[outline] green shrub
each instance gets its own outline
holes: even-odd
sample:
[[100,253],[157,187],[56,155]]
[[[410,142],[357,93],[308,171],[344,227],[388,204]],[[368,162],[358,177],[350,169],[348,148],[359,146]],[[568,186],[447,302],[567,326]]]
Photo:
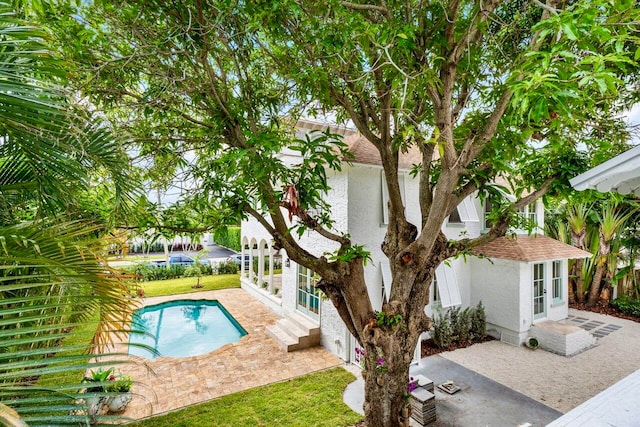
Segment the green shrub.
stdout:
[[481,300],[476,307],[472,312],[470,318],[471,322],[470,329],[470,337],[471,341],[484,338],[486,335],[486,315],[484,307]]
[[430,332],[431,338],[436,346],[442,348],[448,348],[456,344],[466,344],[470,342],[484,338],[486,334],[486,315],[481,301],[474,309],[470,307],[463,310],[459,307],[450,309],[441,314],[435,316],[433,328]]
[[433,329],[431,331],[431,337],[435,345],[441,348],[447,348],[451,346],[454,342],[453,337],[453,330],[449,310],[443,314],[439,314],[435,316],[434,321]]
[[627,295],[623,295],[611,301],[610,305],[615,308],[626,314],[640,318],[640,299],[632,299]]
[[238,266],[235,262],[223,262],[225,263],[220,263],[216,265],[215,270],[215,274],[237,274],[239,269]]
[[241,251],[241,231],[240,227],[231,227],[224,227],[217,229],[214,233],[214,240],[216,244],[229,248],[236,251]]

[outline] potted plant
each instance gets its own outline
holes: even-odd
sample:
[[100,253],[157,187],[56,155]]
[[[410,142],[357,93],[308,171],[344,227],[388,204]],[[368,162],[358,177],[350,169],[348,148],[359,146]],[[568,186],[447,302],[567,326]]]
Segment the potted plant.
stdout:
[[81,382],[88,384],[87,385],[85,392],[91,394],[84,399],[88,407],[88,411],[91,416],[97,415],[102,409],[108,398],[108,396],[104,394],[108,385],[107,383],[111,380],[113,369],[102,370],[102,367],[96,371],[90,370],[90,376],[85,376]]
[[114,396],[110,396],[107,402],[108,407],[110,412],[120,412],[124,411],[129,403],[132,399],[132,396],[130,392],[133,382],[131,376],[127,375],[120,375],[114,379],[113,383],[107,387],[107,391],[118,394]]

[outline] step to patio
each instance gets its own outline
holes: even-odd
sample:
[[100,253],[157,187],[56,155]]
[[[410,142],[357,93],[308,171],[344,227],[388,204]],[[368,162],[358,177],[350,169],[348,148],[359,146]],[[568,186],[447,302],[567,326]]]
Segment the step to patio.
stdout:
[[596,339],[588,332],[574,325],[562,322],[552,321],[545,321],[533,325],[530,330],[530,335],[537,338],[541,349],[565,356],[572,356],[596,345]]
[[320,343],[320,329],[318,324],[312,320],[304,318],[304,316],[288,313],[285,318],[280,319],[273,325],[268,326],[266,329],[267,333],[276,341],[281,348],[288,352],[295,351],[319,345]]

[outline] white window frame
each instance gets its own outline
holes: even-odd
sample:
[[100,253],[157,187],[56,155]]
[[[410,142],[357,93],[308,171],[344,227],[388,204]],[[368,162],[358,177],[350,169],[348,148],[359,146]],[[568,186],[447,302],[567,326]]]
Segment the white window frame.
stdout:
[[552,263],[552,281],[551,279],[552,287],[552,304],[555,305],[561,304],[564,302],[563,295],[563,264],[562,260],[553,260]]
[[[388,206],[389,196],[385,178],[384,171],[381,171],[381,189],[382,211],[382,216],[381,225],[388,225],[388,215],[389,217]],[[404,205],[405,195],[405,182],[403,173],[398,173],[398,179],[401,196]]]

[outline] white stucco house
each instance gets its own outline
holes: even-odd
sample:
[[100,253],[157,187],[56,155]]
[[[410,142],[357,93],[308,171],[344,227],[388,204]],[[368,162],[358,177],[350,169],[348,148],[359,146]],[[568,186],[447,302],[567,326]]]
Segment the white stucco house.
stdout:
[[[522,230],[516,238],[502,238],[478,248],[476,254],[483,256],[454,259],[438,268],[429,304],[425,309],[428,316],[452,306],[474,306],[481,300],[486,308],[489,334],[513,345],[519,345],[526,340],[533,325],[566,319],[568,311],[567,260],[591,255],[543,235],[544,215],[543,204],[539,201],[521,212],[538,223],[537,233],[529,236]],[[249,264],[265,267],[241,268],[241,286],[284,318],[269,330],[283,347],[291,350],[319,343],[345,361],[353,361],[356,343],[347,330],[330,301],[322,301],[314,291],[318,278],[309,270],[292,262],[282,250],[282,273],[275,274],[270,235],[254,218],[242,222],[242,252],[258,262]],[[373,146],[354,130],[332,127],[331,132],[342,134],[353,156],[352,165],[344,165],[341,172],[329,172],[330,190],[325,198],[332,207],[331,212],[336,230],[349,233],[354,243],[363,245],[371,252],[372,262],[367,265],[365,273],[372,305],[379,309],[389,296],[391,275],[387,259],[380,248],[386,231],[386,188],[378,154]],[[463,234],[472,238],[486,231],[485,206],[476,197],[468,197],[442,227],[449,238],[456,238]],[[413,164],[419,162],[418,154],[410,152],[400,158],[400,181],[408,221],[420,224],[418,200],[418,181],[407,173]],[[335,250],[334,243],[308,232],[300,239],[305,248],[318,255]],[[300,134],[315,129],[326,130],[327,124],[305,121],[297,123]],[[295,153],[283,153],[283,160],[296,162]],[[580,334],[585,331],[577,328],[570,331]]]

